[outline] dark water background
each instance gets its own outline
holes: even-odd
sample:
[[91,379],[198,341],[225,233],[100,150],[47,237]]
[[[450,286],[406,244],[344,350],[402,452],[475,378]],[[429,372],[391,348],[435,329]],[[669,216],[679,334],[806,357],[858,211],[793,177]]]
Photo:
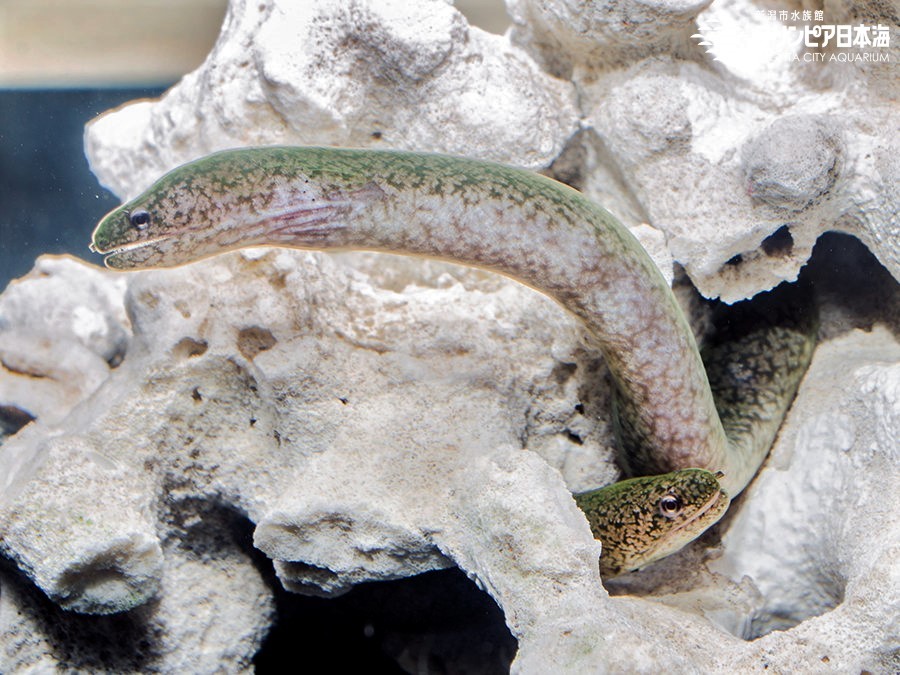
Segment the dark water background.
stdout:
[[83,149],[83,126],[97,115],[133,99],[160,96],[165,87],[150,88],[83,90],[40,90],[14,89],[0,90],[0,292],[12,280],[30,271],[36,257],[44,253],[69,253],[100,264],[100,257],[90,253],[87,247],[93,227],[101,216],[118,204],[119,200],[101,186],[90,171]]

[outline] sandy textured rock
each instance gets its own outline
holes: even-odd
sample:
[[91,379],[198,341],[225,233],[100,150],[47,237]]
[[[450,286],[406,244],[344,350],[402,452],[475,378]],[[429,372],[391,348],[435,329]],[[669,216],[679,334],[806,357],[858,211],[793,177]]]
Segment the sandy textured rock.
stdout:
[[[456,565],[496,600],[519,647],[513,667],[522,672],[743,670],[885,672],[897,669],[897,578],[898,294],[896,281],[865,254],[841,268],[839,252],[818,252],[810,268],[823,305],[822,345],[769,463],[724,523],[690,548],[640,573],[601,585],[596,569],[597,546],[569,493],[616,480],[605,372],[577,324],[544,296],[495,276],[447,265],[371,254],[321,255],[259,249],[172,270],[118,276],[66,259],[40,259],[35,272],[0,295],[0,411],[11,435],[0,447],[0,548],[17,567],[0,570],[0,671],[61,668],[116,672],[246,670],[273,618],[273,574],[290,590],[330,597],[358,585]],[[168,168],[218,148],[261,143],[315,143],[442,150],[546,169],[612,208],[640,237],[670,280],[683,268],[704,294],[734,300],[795,277],[823,230],[852,232],[898,277],[897,136],[889,105],[896,84],[881,66],[758,65],[725,52],[713,63],[692,40],[694,20],[738,24],[750,38],[763,23],[748,3],[634,2],[580,15],[577,2],[524,0],[510,4],[515,26],[507,38],[482,33],[444,2],[235,2],[208,61],[159,100],[134,103],[91,124],[86,133],[86,148],[98,177],[123,197],[135,194]],[[838,16],[886,21],[874,3],[833,7]],[[120,614],[83,621],[55,603],[83,612]],[[688,285],[681,285],[686,304],[698,304]]]
[[526,54],[503,38],[470,26],[456,9],[441,0],[411,3],[395,0],[299,3],[231,1],[218,42],[202,67],[184,78],[159,101],[132,104],[89,125],[85,145],[93,168],[102,183],[121,196],[133,196],[169,168],[219,149],[244,145],[283,144],[400,148],[470,155],[536,169],[549,165],[575,130],[578,118],[572,84],[547,76]]
[[[281,581],[291,590],[322,595],[340,593],[363,581],[391,579],[457,564],[498,602],[519,645],[516,669],[538,673],[565,663],[571,670],[675,668],[753,666],[761,659],[786,671],[827,662],[834,671],[886,668],[893,638],[884,617],[896,612],[896,597],[879,590],[889,583],[898,534],[896,490],[865,488],[866,503],[845,486],[867,486],[892,472],[896,417],[900,347],[886,330],[841,335],[821,347],[774,455],[729,525],[717,560],[712,537],[643,573],[612,583],[613,590],[651,597],[608,597],[596,574],[597,548],[569,490],[612,480],[615,472],[596,457],[610,457],[605,386],[576,323],[544,296],[492,275],[435,263],[416,271],[377,256],[338,256],[263,250],[236,254],[174,270],[127,275],[125,302],[134,332],[125,357],[102,385],[57,426],[36,421],[0,447],[0,462],[8,479],[0,512],[5,551],[49,594],[77,609],[103,612],[153,597],[171,605],[164,621],[155,602],[124,616],[160,624],[172,641],[139,656],[132,669],[190,662],[178,637],[202,634],[243,611],[224,594],[206,596],[219,574],[251,579],[259,574],[234,542],[220,541],[211,556],[205,537],[230,531],[216,508],[244,513],[255,526],[254,544],[273,560]],[[272,603],[266,586],[243,585],[241,596],[255,618],[236,645],[224,639],[203,646],[212,662],[246,663],[258,646]],[[36,614],[37,641],[23,641],[10,618],[1,627],[15,664],[38,658],[52,634]],[[142,533],[146,546],[122,546],[122,537],[98,536],[98,523]],[[177,570],[190,571],[195,595],[183,598],[175,591]],[[821,512],[822,495],[843,494],[851,503]],[[847,388],[834,389],[835,366],[845,372],[853,354]],[[764,636],[753,642],[711,631],[709,621],[741,637]],[[18,592],[6,596],[10,613],[29,597]],[[875,546],[860,526],[863,522],[882,533]],[[192,609],[200,600],[219,609],[199,615]],[[26,467],[16,463],[23,455],[39,458]],[[58,266],[70,277],[79,262]],[[822,578],[823,555],[833,571]],[[84,662],[113,669],[110,660]],[[47,531],[64,535],[47,543]],[[794,510],[772,507],[787,500]]]
[[512,39],[529,51],[551,72],[568,77],[582,68],[598,69],[615,67],[661,53],[684,51],[695,28],[696,16],[710,4],[710,0],[645,0],[641,2],[594,3],[587,4],[573,0],[507,0],[506,5],[513,20]]
[[[890,657],[890,639],[896,644],[896,626],[884,626],[878,617],[897,616],[900,611],[900,586],[896,583],[900,533],[895,520],[900,506],[900,449],[896,443],[900,420],[900,343],[881,327],[868,334],[858,330],[821,346],[784,430],[769,459],[769,470],[759,475],[723,540],[725,554],[711,567],[738,581],[745,576],[754,579],[762,598],[745,626],[732,625],[750,638],[790,626],[838,607],[833,613],[834,642],[847,644],[855,635],[884,635],[888,640],[880,657]],[[772,539],[791,541],[792,546],[772,560]],[[793,629],[797,635],[814,635],[814,621]],[[786,568],[776,576],[765,572],[779,562]],[[871,545],[874,532],[879,540],[877,548]]]
[[71,264],[67,259],[47,256],[41,259],[29,275],[12,283],[0,297],[0,422],[14,426],[37,416],[48,422],[59,421],[78,402],[97,388],[105,379],[110,362],[117,362],[124,354],[127,338],[127,322],[121,300],[125,285],[125,278],[112,279],[95,270]]
[[[750,2],[720,3],[662,1],[623,3],[593,11],[568,0],[515,0],[508,3],[514,23],[511,38],[553,71],[572,78],[578,90],[584,130],[566,151],[582,163],[576,172],[567,159],[563,177],[575,175],[577,185],[632,225],[645,220],[666,234],[669,250],[704,295],[732,302],[795,278],[821,233],[835,229],[858,236],[896,277],[900,277],[900,229],[896,186],[897,78],[889,78],[890,63],[856,64],[838,61],[813,64],[793,60],[792,35],[775,19],[761,15]],[[897,40],[896,18],[880,2],[829,5],[826,23],[887,25]],[[712,44],[710,54],[704,51],[697,34]],[[874,51],[895,59],[889,47]],[[842,49],[845,56],[866,51]]]
[[[578,412],[581,364],[596,360],[579,346],[580,328],[546,297],[489,275],[436,265],[442,271],[399,293],[374,286],[368,277],[313,254],[250,252],[166,273],[129,275],[126,303],[134,332],[125,360],[109,373],[104,385],[56,427],[38,420],[0,447],[5,484],[0,514],[3,548],[50,597],[81,611],[106,612],[140,604],[153,594],[167,595],[165,576],[173,563],[165,541],[185,535],[188,505],[198,500],[230,505],[256,522],[255,544],[277,561],[276,569],[290,587],[331,594],[364,580],[390,579],[459,562],[500,598],[516,593],[516,562],[495,551],[493,565],[482,562],[499,535],[482,522],[517,522],[527,537],[515,545],[528,550],[549,539],[558,555],[523,560],[531,573],[546,579],[575,577],[593,593],[601,592],[593,563],[599,551],[558,472],[522,445],[529,440],[561,468],[587,444],[595,452],[607,436],[606,426]],[[533,598],[519,609],[523,625],[539,624]],[[602,468],[588,482],[612,479],[614,468]],[[508,359],[509,340],[515,337],[520,359]],[[248,659],[257,643],[247,641],[241,658]],[[447,270],[454,270],[472,286],[462,287]],[[268,595],[262,590],[254,604],[264,606]],[[528,509],[517,508],[524,491]],[[80,262],[61,266],[65,275]]]
[[[896,233],[896,192],[869,149],[882,143],[871,132],[890,127],[891,104],[875,102],[854,127],[852,116],[836,115],[840,101],[825,96],[803,106],[785,101],[768,101],[779,108],[778,115],[766,115],[757,101],[744,99],[736,85],[701,64],[663,59],[636,64],[624,73],[616,71],[585,86],[586,97],[595,102],[588,115],[599,141],[624,173],[624,181],[652,225],[666,233],[669,250],[704,294],[732,302],[796,277],[799,267],[808,259],[816,239],[826,230],[842,230],[860,237],[897,277],[895,244],[884,237],[884,231]],[[884,124],[869,125],[870,116],[884,115]]]
[[273,621],[274,609],[269,592],[247,555],[230,542],[222,546],[228,518],[206,513],[201,526],[194,526],[189,542],[167,544],[158,597],[129,613],[102,617],[86,616],[60,609],[24,578],[5,569],[0,571],[0,671],[7,673],[66,671],[124,673],[155,672],[249,672],[251,659]]
[[[581,188],[632,227],[645,222],[664,233],[669,251],[704,295],[734,302],[796,277],[821,233],[835,229],[858,236],[894,275],[900,277],[897,171],[896,79],[888,76],[890,64],[793,61],[790,35],[778,21],[759,14],[749,2],[710,5],[705,0],[628,2],[598,9],[565,0],[516,0],[508,3],[514,26],[505,38],[468,26],[456,9],[437,0],[412,6],[357,0],[350,4],[324,1],[316,3],[232,3],[220,39],[206,63],[156,102],[134,103],[89,125],[85,144],[93,168],[103,183],[125,198],[136,194],[163,171],[213,150],[239,145],[282,143],[390,147],[466,154],[549,171]],[[882,5],[875,3],[830,6],[834,22],[892,24]],[[698,34],[712,42],[707,54]]]

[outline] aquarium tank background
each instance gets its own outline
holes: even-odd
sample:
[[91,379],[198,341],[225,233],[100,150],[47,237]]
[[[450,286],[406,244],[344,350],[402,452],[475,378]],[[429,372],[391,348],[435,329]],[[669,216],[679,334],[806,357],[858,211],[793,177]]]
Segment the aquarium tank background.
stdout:
[[[95,116],[135,99],[156,97],[202,62],[214,43],[226,10],[227,0],[171,0],[123,3],[112,0],[89,2],[83,0],[5,0],[0,3],[0,290],[32,268],[35,258],[42,254],[71,254],[99,264],[99,257],[89,255],[86,242],[97,220],[120,202],[100,185],[88,167],[83,148],[83,126]],[[500,33],[508,22],[500,2],[476,2],[456,2],[473,22]]]
[[8,88],[0,92],[0,191],[0,288],[29,271],[40,254],[70,254],[97,262],[90,254],[85,243],[93,223],[120,202],[117,198],[99,185],[89,168],[83,149],[82,133],[86,122],[104,111],[136,98],[157,96],[165,90],[163,86],[97,89],[77,88],[40,89]]
[[96,220],[119,201],[101,186],[90,171],[83,149],[83,126],[95,116],[136,98],[155,97],[201,63],[215,41],[225,13],[226,0],[203,0],[123,3],[55,0],[6,0],[0,4],[0,288],[31,270],[37,255],[67,253],[89,260],[86,242]]

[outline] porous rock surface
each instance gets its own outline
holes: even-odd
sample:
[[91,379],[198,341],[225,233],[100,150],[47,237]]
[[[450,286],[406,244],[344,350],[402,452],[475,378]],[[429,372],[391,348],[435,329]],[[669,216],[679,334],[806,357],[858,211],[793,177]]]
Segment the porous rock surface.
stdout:
[[[709,540],[617,585],[630,594],[610,599],[596,574],[597,547],[569,492],[613,478],[604,378],[575,321],[544,296],[510,282],[443,264],[386,266],[381,258],[262,250],[238,253],[175,270],[118,275],[59,258],[39,261],[45,272],[20,281],[11,289],[28,298],[27,287],[59,276],[124,292],[107,317],[131,334],[124,357],[96,391],[68,399],[70,413],[58,424],[34,422],[0,446],[4,483],[0,527],[5,551],[56,603],[88,613],[123,610],[134,634],[156,630],[166,637],[137,653],[102,661],[77,641],[63,645],[63,664],[120,669],[175,668],[198,641],[211,663],[247,664],[271,618],[271,594],[242,547],[228,538],[228,513],[242,513],[255,527],[253,540],[290,590],[331,595],[363,581],[395,578],[456,564],[497,600],[520,647],[515,664],[522,672],[541,672],[563,663],[573,669],[651,669],[665,663],[683,668],[772,665],[788,669],[826,662],[836,670],[881,668],[890,662],[891,626],[884,619],[897,609],[893,560],[898,540],[896,483],[891,441],[897,430],[900,348],[887,329],[846,334],[821,347],[772,459],[727,530],[723,555],[709,557]],[[7,667],[49,662],[54,611],[23,591],[21,579],[5,577],[0,609]],[[75,280],[70,294],[46,299],[66,315],[87,297]],[[841,495],[852,504],[820,512],[820,494]],[[21,612],[40,639],[22,642]],[[840,471],[827,471],[820,453],[841,464]],[[784,499],[805,508],[769,510]],[[849,386],[832,387],[837,367]],[[809,484],[810,467],[818,467],[822,480]],[[824,613],[785,632],[769,632]],[[874,547],[866,526],[882,533]],[[238,592],[223,591],[222,575]],[[785,597],[795,615],[784,617]],[[847,353],[855,354],[849,379]]]
[[[498,602],[519,648],[513,666],[522,672],[746,670],[887,672],[897,666],[897,552],[900,542],[896,438],[900,436],[896,282],[885,273],[880,284],[841,289],[854,303],[825,298],[822,344],[768,464],[722,526],[678,555],[605,586],[597,575],[598,548],[569,493],[616,480],[604,369],[576,323],[546,297],[500,278],[447,265],[367,254],[337,256],[260,249],[238,253],[179,269],[122,275],[51,257],[0,296],[0,405],[6,417],[33,421],[0,445],[0,547],[19,570],[0,568],[0,671],[59,668],[117,671],[245,669],[273,619],[272,593],[234,524],[249,521],[255,547],[271,559],[282,585],[305,594],[338,594],[363,581],[395,579],[456,564]],[[444,2],[252,3],[235,0],[208,61],[158,101],[135,103],[94,122],[85,143],[97,176],[124,198],[136,194],[169,167],[223,147],[268,143],[331,144],[457,152],[547,171],[576,184],[617,213],[649,246],[666,274],[678,261],[702,293],[735,301],[795,276],[822,230],[839,229],[855,234],[898,277],[895,133],[887,133],[891,80],[877,66],[815,71],[796,64],[749,74],[729,61],[711,62],[689,37],[708,12],[760,22],[741,2],[721,10],[695,2],[619,3],[612,15],[572,15],[580,3],[523,1],[509,4],[515,27],[506,37],[483,33]],[[105,627],[124,636],[118,650],[100,649]],[[56,605],[82,612],[117,613],[87,624]]]
[[[211,151],[236,146],[287,143],[396,148],[464,154],[547,171],[579,187],[632,227],[646,222],[665,234],[668,249],[702,294],[732,302],[795,279],[821,233],[835,229],[858,237],[895,276],[900,276],[898,173],[897,77],[890,77],[892,63],[794,62],[785,31],[769,39],[779,22],[759,14],[749,1],[710,4],[707,0],[667,0],[589,4],[567,0],[509,0],[513,28],[503,37],[469,26],[459,12],[442,0],[410,4],[393,0],[322,0],[304,3],[232,1],[218,42],[204,64],[158,100],[133,103],[88,125],[86,150],[98,179],[124,198],[133,197],[166,170]],[[829,2],[827,22],[889,25],[896,45],[900,34],[886,5],[875,0],[863,3]],[[692,35],[703,35],[713,41],[712,55]]]

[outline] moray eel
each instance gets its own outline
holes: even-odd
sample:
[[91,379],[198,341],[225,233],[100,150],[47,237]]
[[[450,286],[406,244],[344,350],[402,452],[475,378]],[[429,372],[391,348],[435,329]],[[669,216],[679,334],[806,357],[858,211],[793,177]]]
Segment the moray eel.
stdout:
[[278,246],[308,249],[364,249],[443,259],[505,274],[550,296],[583,322],[601,349],[616,387],[615,419],[623,468],[632,475],[650,476],[574,496],[602,545],[601,572],[607,576],[635,569],[681,548],[717,521],[758,470],[809,360],[813,341],[803,338],[782,369],[761,354],[760,362],[723,377],[722,391],[736,401],[733,412],[720,416],[703,361],[687,321],[664,278],[636,239],[609,213],[572,188],[541,175],[490,162],[434,154],[329,148],[273,146],[222,151],[173,169],[142,194],[104,216],[93,233],[91,250],[105,255],[106,266],[122,270],[176,266],[235,249],[252,246]]
[[[810,361],[818,328],[818,319],[811,287],[804,281],[783,286],[732,306],[716,303],[710,317],[715,329],[701,352],[717,409],[735,456],[764,460]],[[628,480],[596,490],[575,495],[575,499],[588,518],[595,536],[604,544],[600,564],[602,575],[607,578],[641,567],[680,549],[689,534],[701,532],[719,520],[728,506],[728,499],[716,499],[716,478],[705,471],[686,469],[668,474]],[[619,459],[621,463],[639,467],[648,460],[643,453]]]

